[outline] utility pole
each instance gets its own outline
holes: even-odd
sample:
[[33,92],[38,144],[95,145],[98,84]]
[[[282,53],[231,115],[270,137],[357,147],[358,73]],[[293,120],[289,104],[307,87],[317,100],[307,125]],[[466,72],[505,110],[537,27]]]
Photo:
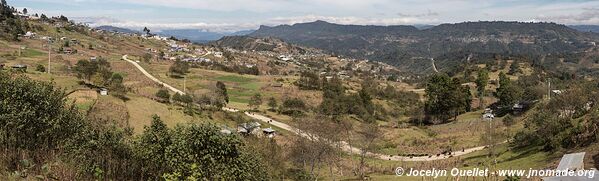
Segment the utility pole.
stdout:
[[547,80],[548,84],[548,98],[550,101],[551,97],[551,79],[550,78]]
[[186,76],[184,76],[184,88],[183,86],[184,89],[183,91],[185,94],[186,90]]
[[52,39],[48,38],[48,62],[47,73],[50,74],[52,73],[50,73],[51,65],[51,40]]
[[488,168],[491,169],[493,165],[493,162],[496,166],[497,162],[494,154],[494,144],[495,144],[492,137],[493,133],[493,122],[494,116],[492,112],[487,112],[485,109],[485,112],[482,117],[484,119],[482,120],[488,121],[489,125],[487,132],[488,136],[488,145],[489,153],[488,158],[490,158]]

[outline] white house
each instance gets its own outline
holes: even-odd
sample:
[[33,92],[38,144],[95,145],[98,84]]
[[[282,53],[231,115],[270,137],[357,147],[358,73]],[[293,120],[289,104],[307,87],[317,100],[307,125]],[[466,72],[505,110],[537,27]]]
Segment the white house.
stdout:
[[37,34],[30,31],[29,31],[24,35],[23,36],[23,37],[28,38],[35,38],[36,35]]
[[100,88],[100,95],[104,96],[108,95],[108,90],[106,88],[102,88],[101,90]]
[[220,58],[224,57],[223,56],[223,52],[215,52],[213,53],[215,57]]

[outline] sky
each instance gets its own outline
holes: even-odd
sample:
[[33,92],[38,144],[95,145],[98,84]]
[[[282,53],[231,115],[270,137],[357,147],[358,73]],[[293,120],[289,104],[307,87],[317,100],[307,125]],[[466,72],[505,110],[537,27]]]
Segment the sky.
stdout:
[[599,0],[7,0],[10,5],[20,9],[27,8],[30,13],[43,13],[49,16],[65,15],[73,20],[89,23],[91,26],[108,25],[136,29],[147,27],[154,30],[175,29],[200,29],[205,31],[222,32],[230,32],[242,30],[256,29],[261,25],[274,25],[299,23],[320,20],[341,24],[376,25],[433,25],[445,23],[457,23],[467,21],[505,21],[550,22],[572,25],[599,25]]

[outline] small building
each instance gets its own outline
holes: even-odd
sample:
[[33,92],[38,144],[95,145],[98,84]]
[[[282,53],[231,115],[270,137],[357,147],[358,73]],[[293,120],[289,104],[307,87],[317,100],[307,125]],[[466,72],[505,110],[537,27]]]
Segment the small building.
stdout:
[[35,38],[36,35],[37,34],[30,31],[29,31],[24,34],[26,35],[23,35],[23,37],[28,38]]
[[108,89],[104,88],[101,88],[100,91],[100,95],[104,96],[108,95]]
[[3,69],[5,66],[5,64],[0,64],[0,69]]
[[218,58],[222,58],[223,56],[223,52],[214,52],[214,56]]
[[22,72],[26,72],[28,67],[27,65],[21,64],[16,64],[12,66],[12,69],[18,71]]
[[265,136],[269,138],[274,138],[272,137],[276,136],[276,131],[274,129],[270,128],[266,128],[262,130],[264,135]]
[[90,56],[90,61],[97,61],[97,57],[95,56],[91,57]]
[[69,48],[65,48],[63,52],[66,54],[72,54],[73,53],[73,49]]

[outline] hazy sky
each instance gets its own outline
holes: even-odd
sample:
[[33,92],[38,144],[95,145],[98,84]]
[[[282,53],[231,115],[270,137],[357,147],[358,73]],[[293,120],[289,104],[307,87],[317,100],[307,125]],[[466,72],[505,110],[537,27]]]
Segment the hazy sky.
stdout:
[[522,21],[549,21],[564,24],[588,24],[599,25],[599,0],[446,0],[8,0],[9,4],[20,9],[27,7],[29,12],[46,14],[52,16],[63,14],[68,17],[81,21],[92,22],[96,25],[112,25],[137,29],[146,26],[156,29],[183,28],[206,29],[212,31],[232,31],[258,28],[259,25],[268,25],[289,24],[321,20],[343,24],[403,25],[453,23],[457,22],[487,20]]

